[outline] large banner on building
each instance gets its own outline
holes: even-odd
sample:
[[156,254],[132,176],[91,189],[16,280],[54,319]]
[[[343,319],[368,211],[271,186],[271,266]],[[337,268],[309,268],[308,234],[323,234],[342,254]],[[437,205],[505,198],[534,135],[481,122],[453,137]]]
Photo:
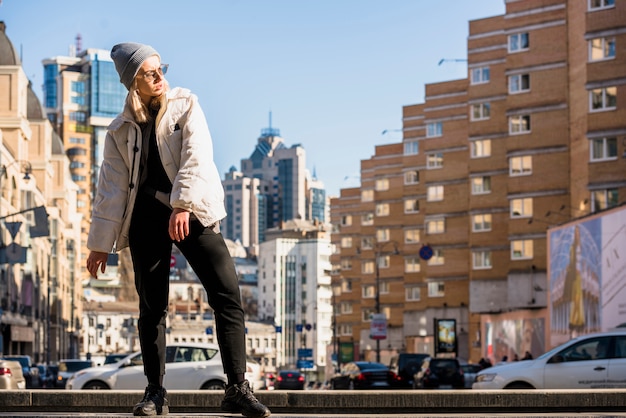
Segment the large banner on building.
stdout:
[[626,206],[554,228],[548,231],[549,260],[548,267],[550,294],[550,330],[552,347],[567,340],[576,335],[608,330],[626,322]]

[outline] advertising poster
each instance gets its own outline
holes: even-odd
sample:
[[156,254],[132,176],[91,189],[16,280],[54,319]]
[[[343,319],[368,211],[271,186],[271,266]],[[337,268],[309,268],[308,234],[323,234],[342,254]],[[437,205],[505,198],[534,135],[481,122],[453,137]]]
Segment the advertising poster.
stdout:
[[458,353],[457,345],[456,319],[435,319],[436,339],[435,347],[436,353]]
[[626,206],[588,219],[570,223],[549,231],[549,249],[550,323],[551,341],[552,347],[577,335],[608,330],[626,322]]

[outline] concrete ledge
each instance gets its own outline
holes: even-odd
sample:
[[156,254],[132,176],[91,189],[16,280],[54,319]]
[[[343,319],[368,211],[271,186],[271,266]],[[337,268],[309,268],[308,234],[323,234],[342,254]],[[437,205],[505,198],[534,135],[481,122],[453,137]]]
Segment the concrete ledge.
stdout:
[[[292,413],[299,412],[333,414],[368,413],[372,414],[415,413],[488,413],[511,412],[539,413],[586,412],[626,412],[626,389],[580,390],[513,390],[493,391],[453,390],[343,391],[260,391],[254,394],[275,413]],[[128,413],[143,395],[143,391],[122,391],[2,390],[0,394],[0,412],[37,412]],[[169,391],[170,411],[174,413],[204,413],[219,412],[223,391]]]

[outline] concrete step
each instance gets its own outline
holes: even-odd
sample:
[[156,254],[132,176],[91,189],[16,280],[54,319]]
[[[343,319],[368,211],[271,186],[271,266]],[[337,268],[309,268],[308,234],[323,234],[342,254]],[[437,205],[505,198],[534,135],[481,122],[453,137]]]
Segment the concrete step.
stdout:
[[[497,391],[449,390],[339,391],[259,391],[254,394],[275,413],[336,414],[389,414],[414,413],[425,414],[463,413],[545,413],[626,412],[626,389],[580,390],[507,390]],[[1,390],[0,395],[0,411],[4,413],[11,412],[122,413],[128,413],[143,396],[143,391],[96,391],[34,390]],[[223,391],[175,391],[168,391],[171,414],[219,413]]]

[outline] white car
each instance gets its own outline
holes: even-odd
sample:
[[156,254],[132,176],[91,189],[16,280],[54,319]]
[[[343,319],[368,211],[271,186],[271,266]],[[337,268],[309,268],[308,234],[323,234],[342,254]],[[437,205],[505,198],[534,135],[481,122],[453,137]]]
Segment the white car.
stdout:
[[473,385],[472,389],[586,389],[609,388],[626,388],[626,330],[615,330],[606,332],[586,335],[575,338],[551,350],[534,360],[526,360],[513,362],[488,368],[479,372]]
[[[169,390],[223,390],[228,382],[224,373],[218,346],[213,344],[187,343],[167,345],[166,354],[166,373],[164,377],[163,386]],[[143,389],[148,383],[144,374],[142,353],[138,352],[130,355],[115,363],[84,369],[74,374],[67,382],[66,389],[72,390],[89,389],[133,390]]]

